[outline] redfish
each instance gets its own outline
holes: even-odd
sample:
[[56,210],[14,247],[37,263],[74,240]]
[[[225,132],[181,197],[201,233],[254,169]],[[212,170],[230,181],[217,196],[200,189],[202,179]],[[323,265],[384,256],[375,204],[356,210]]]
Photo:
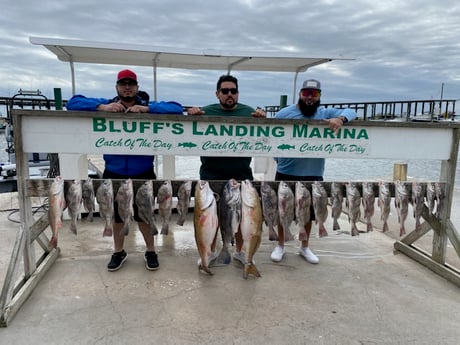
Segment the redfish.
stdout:
[[241,232],[246,250],[246,262],[244,266],[243,278],[247,279],[248,275],[252,274],[257,277],[261,276],[254,263],[253,258],[261,243],[263,222],[262,207],[260,199],[257,191],[249,180],[241,181],[242,214],[241,219]]
[[194,225],[194,231],[196,244],[201,260],[199,267],[199,269],[211,275],[213,275],[209,268],[209,258],[211,255],[211,246],[217,234],[218,225],[217,204],[214,194],[207,181],[199,180],[196,185],[195,190]]

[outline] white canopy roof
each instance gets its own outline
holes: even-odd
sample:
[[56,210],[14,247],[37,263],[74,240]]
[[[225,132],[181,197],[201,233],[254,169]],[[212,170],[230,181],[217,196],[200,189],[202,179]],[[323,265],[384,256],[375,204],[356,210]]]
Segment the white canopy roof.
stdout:
[[128,44],[61,39],[40,37],[30,37],[30,43],[38,45],[42,45],[55,54],[60,61],[65,61],[71,63],[73,94],[75,91],[74,62],[121,65],[144,66],[152,66],[154,70],[154,89],[156,94],[156,67],[187,69],[222,70],[228,73],[233,70],[250,71],[295,72],[294,91],[298,73],[303,72],[311,67],[338,59],[319,57],[304,57],[296,55],[284,55],[269,53],[236,52],[230,53],[212,49],[206,50],[185,50],[177,48],[158,47],[134,44]]

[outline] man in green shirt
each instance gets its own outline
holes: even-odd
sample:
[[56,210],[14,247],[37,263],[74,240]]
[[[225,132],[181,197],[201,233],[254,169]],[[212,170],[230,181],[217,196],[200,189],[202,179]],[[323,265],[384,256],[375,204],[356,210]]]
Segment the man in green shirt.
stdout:
[[[230,75],[222,75],[217,82],[216,96],[220,103],[208,105],[201,108],[197,107],[188,108],[188,115],[194,116],[199,115],[245,117],[258,117],[265,118],[266,114],[264,110],[260,108],[255,109],[244,104],[238,103],[238,97],[239,95],[237,78]],[[221,180],[226,181],[232,178],[238,180],[253,180],[252,170],[250,166],[252,157],[201,157],[200,180]],[[241,250],[243,245],[243,241],[240,229],[235,235],[235,251],[233,257],[245,265],[245,254]],[[212,245],[212,254],[209,260],[210,263],[217,258],[216,247],[216,239]]]
[[[202,115],[221,116],[244,117],[261,117],[265,118],[266,115],[264,110],[259,108],[255,109],[244,104],[238,103],[238,79],[230,75],[222,75],[217,82],[216,96],[220,103],[208,105],[201,108],[193,107],[188,109],[188,115]],[[201,157],[200,179],[205,180],[228,180],[232,178],[239,180],[244,180],[246,179],[253,180],[252,170],[250,166],[251,162],[251,157],[217,157]]]

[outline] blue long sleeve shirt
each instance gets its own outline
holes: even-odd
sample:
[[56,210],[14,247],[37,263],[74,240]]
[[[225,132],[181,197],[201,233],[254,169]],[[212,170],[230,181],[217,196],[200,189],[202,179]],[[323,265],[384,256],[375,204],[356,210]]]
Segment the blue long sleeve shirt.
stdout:
[[[124,155],[104,154],[103,156],[105,163],[105,169],[113,173],[114,173],[126,176],[133,176],[143,174],[153,170],[154,160],[154,156],[150,155]],[[112,99],[98,98],[89,98],[82,95],[76,95],[67,101],[66,107],[68,110],[87,111],[97,111],[97,107],[101,104],[107,104],[119,101],[118,96]],[[182,105],[176,102],[147,102],[140,97],[136,97],[136,104],[150,107],[149,108],[149,113],[164,114],[183,114],[183,109]]]
[[[275,159],[277,162],[277,171],[283,174],[297,176],[315,176],[320,177],[324,176],[325,158],[282,158],[280,157]],[[357,114],[351,109],[327,108],[320,106],[313,116],[309,117],[309,119],[318,120],[335,118],[341,116],[345,117],[349,122],[356,118]],[[297,107],[295,103],[280,110],[275,116],[275,118],[282,119],[305,119],[305,117]]]

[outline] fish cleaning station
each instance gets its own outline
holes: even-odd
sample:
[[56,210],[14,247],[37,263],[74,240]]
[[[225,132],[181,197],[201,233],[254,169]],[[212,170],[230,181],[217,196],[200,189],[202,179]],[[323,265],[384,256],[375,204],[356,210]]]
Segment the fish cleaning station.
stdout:
[[[12,113],[15,149],[20,223],[0,297],[0,326],[6,328],[49,273],[62,253],[60,244],[76,235],[70,234],[67,221],[60,230],[61,236],[56,247],[50,245],[51,231],[47,212],[38,218],[33,211],[34,199],[48,197],[53,178],[29,178],[29,153],[53,153],[59,156],[60,175],[68,186],[75,179],[85,180],[88,176],[88,155],[117,154],[143,154],[163,157],[163,178],[153,181],[155,196],[164,179],[172,182],[174,198],[184,180],[175,179],[174,156],[248,156],[268,161],[275,157],[318,157],[368,160],[370,165],[374,159],[417,160],[435,159],[441,162],[439,181],[418,181],[425,191],[435,184],[439,191],[435,211],[424,203],[421,212],[421,225],[394,240],[376,241],[374,249],[382,243],[390,244],[390,250],[412,259],[409,263],[429,270],[410,272],[409,276],[433,272],[455,288],[460,287],[460,268],[446,262],[447,246],[451,245],[456,256],[460,258],[460,235],[451,220],[460,133],[460,122],[425,123],[357,120],[345,124],[336,134],[319,121],[169,115],[129,114],[76,111],[14,109]],[[162,267],[158,272],[141,272],[150,278],[133,277],[129,272],[134,266],[115,273],[107,273],[105,264],[99,261],[95,274],[91,258],[69,259],[65,262],[78,268],[73,285],[85,276],[102,277],[104,294],[129,294],[130,305],[110,305],[108,314],[127,315],[141,324],[140,329],[156,333],[155,322],[162,327],[161,333],[177,338],[177,343],[203,343],[208,323],[204,321],[200,329],[181,333],[189,317],[199,321],[224,318],[231,326],[218,328],[224,340],[234,339],[234,328],[243,329],[245,339],[255,345],[263,342],[254,340],[252,318],[256,318],[252,303],[268,308],[257,312],[274,324],[260,324],[272,337],[272,341],[282,343],[286,334],[297,334],[299,338],[309,322],[313,323],[315,311],[311,309],[288,318],[287,313],[279,312],[280,304],[288,304],[277,288],[287,291],[295,310],[306,299],[305,288],[326,264],[313,265],[301,262],[306,277],[295,278],[292,287],[286,285],[289,277],[299,273],[294,258],[289,257],[286,264],[270,264],[266,251],[255,259],[262,277],[243,280],[242,269],[231,278],[237,285],[230,287],[218,283],[227,273],[226,268],[210,268],[216,272],[212,277],[201,273],[196,268],[197,257],[185,251],[173,256],[181,263],[174,267],[168,263],[169,252],[165,246],[160,256]],[[31,37],[31,43],[42,45],[54,52],[60,60],[70,62],[74,89],[73,62],[82,62],[153,66],[156,81],[156,67],[237,70],[275,70],[296,73],[293,97],[296,93],[297,74],[309,68],[334,59],[311,59],[296,66],[297,59],[237,57],[234,63],[231,56],[203,54],[199,57],[172,54],[165,60],[142,47],[128,45],[122,49],[96,43]],[[404,287],[404,273],[399,272],[397,277],[373,277],[373,268],[353,268],[343,259],[342,268],[330,269],[332,275],[315,281],[316,291],[310,286],[308,301],[319,312],[329,299],[320,292],[327,287],[351,291],[346,279],[366,280],[367,295],[372,294],[372,284],[393,279]],[[336,324],[335,318],[341,309],[349,308],[350,300],[336,304],[317,324],[330,323],[338,325],[355,317],[346,312]],[[166,278],[160,283],[155,276],[176,270],[181,273],[189,263],[191,269],[186,278],[177,278],[188,290],[177,293],[173,278]],[[340,183],[346,196],[346,185],[354,181],[362,195],[364,181],[358,177],[351,180],[322,182],[330,198],[332,182]],[[397,197],[397,184],[403,184],[409,199],[414,185],[408,181],[388,181],[392,199]],[[149,325],[143,325],[132,309],[136,306],[144,313],[151,307],[156,311],[154,320],[148,315]],[[222,290],[225,294],[220,308],[202,306],[209,295],[223,296]],[[140,284],[148,290],[153,303],[140,297],[133,302],[134,290],[123,286],[139,289]],[[287,317],[291,326],[278,330],[280,339],[272,335],[270,329]],[[276,189],[278,185],[266,163],[263,180]],[[417,242],[432,235],[431,250],[422,249]],[[239,303],[248,307],[238,317],[233,314],[227,318],[220,314],[228,308],[234,313],[241,312]],[[226,181],[209,181],[213,191],[219,194]],[[387,319],[383,302],[378,317],[369,321],[375,324]],[[360,243],[366,231],[357,236],[346,235],[346,243]],[[380,180],[371,181],[376,201],[379,196]],[[158,311],[156,292],[168,299]],[[177,229],[176,224],[169,235],[158,235],[165,244]],[[356,304],[366,305],[368,300],[356,296]],[[396,340],[403,342],[408,336],[393,333]],[[93,178],[95,190],[104,181],[100,178]],[[188,214],[186,222],[192,233],[192,215]],[[387,257],[375,260],[371,265],[386,263]],[[261,179],[253,182],[260,195]],[[168,319],[169,307],[176,304],[172,317]],[[69,341],[85,334],[68,334]],[[145,181],[133,180],[135,190]],[[97,293],[90,287],[80,295]],[[131,333],[127,339],[146,339]],[[264,224],[263,241],[267,243],[268,235]],[[312,315],[308,323],[300,320],[306,315]],[[149,340],[155,343],[162,340],[156,335]],[[105,332],[103,327],[87,332]],[[109,258],[110,249],[104,253],[104,260]],[[312,183],[304,182],[308,189],[312,191]],[[121,180],[113,180],[115,190]],[[193,180],[192,195],[198,181]],[[79,295],[74,300],[85,303]],[[269,287],[260,285],[264,282],[270,282]],[[287,181],[293,189],[295,181]],[[385,271],[393,271],[388,263]],[[115,314],[111,308],[123,310]],[[129,260],[138,258],[134,252]],[[337,344],[344,338],[334,338]],[[88,304],[96,303],[89,297]],[[103,226],[97,232],[101,237]],[[316,245],[324,239],[315,239]],[[180,301],[173,300],[180,294]],[[199,289],[207,292],[202,296]]]

